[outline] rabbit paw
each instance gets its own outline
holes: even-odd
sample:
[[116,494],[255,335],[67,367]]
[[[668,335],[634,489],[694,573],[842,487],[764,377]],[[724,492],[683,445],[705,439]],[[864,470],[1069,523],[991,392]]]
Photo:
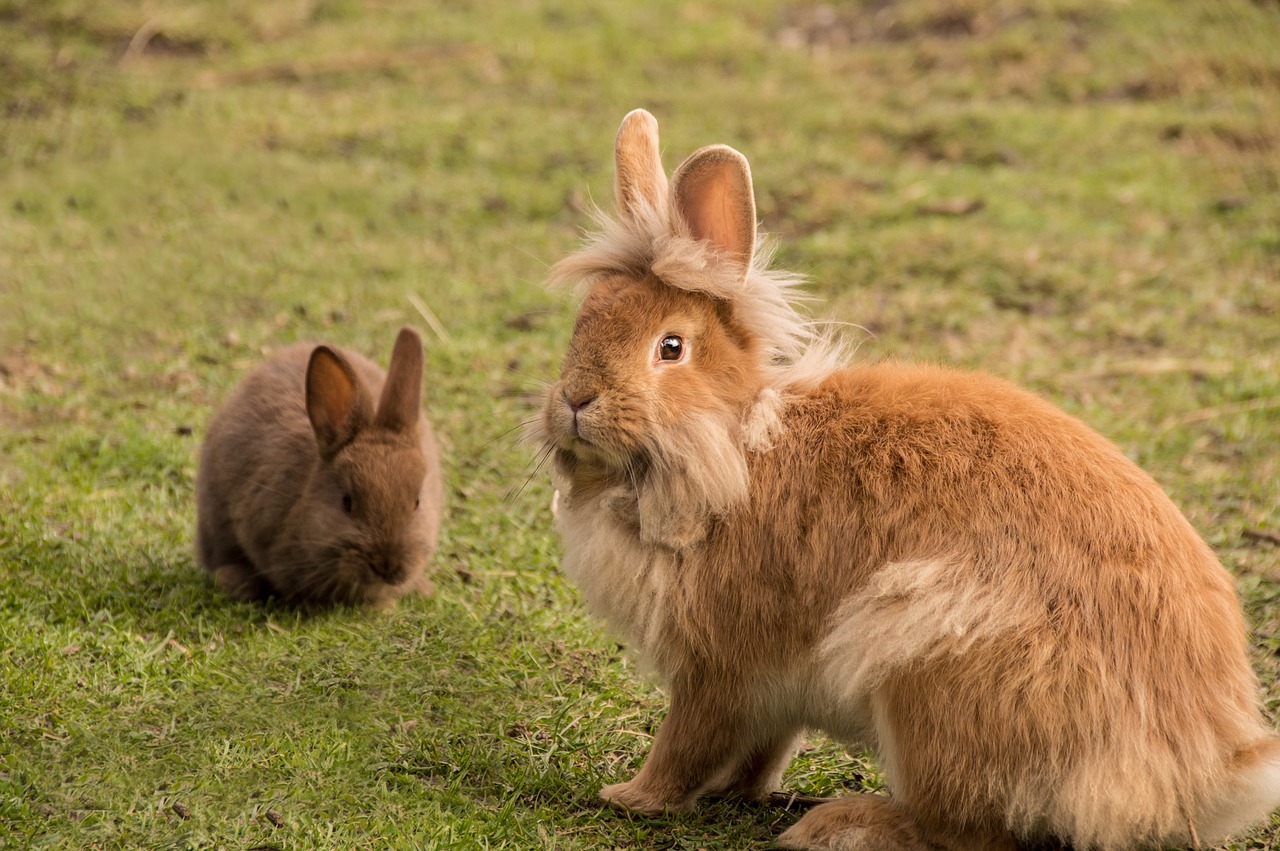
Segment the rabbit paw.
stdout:
[[609,785],[602,788],[599,794],[601,799],[611,806],[644,815],[657,815],[687,809],[687,804],[681,801],[669,801],[641,786],[635,779],[627,782]]
[[266,599],[273,592],[270,584],[248,564],[242,563],[230,562],[213,568],[212,573],[216,584],[232,598],[244,602],[252,602]]
[[890,799],[866,794],[837,799],[811,809],[794,825],[777,839],[778,847],[800,851],[820,851],[824,849],[838,849],[842,851],[936,851],[921,834],[908,814]]
[[409,583],[409,590],[405,593],[419,595],[423,597],[430,597],[434,595],[435,590],[435,586],[432,580],[424,573]]

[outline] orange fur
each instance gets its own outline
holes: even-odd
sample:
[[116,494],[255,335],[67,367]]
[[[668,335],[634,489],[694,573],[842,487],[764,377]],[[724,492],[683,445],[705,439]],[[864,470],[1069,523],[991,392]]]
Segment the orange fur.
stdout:
[[[835,367],[832,352],[793,307],[793,277],[765,272],[758,252],[739,253],[751,188],[745,159],[719,146],[697,152],[674,174],[666,206],[651,196],[666,179],[619,170],[618,199],[645,198],[556,270],[556,277],[586,280],[584,301],[559,379],[549,392],[536,435],[554,449],[565,571],[668,684],[672,704],[647,761],[634,779],[601,790],[613,804],[647,813],[686,807],[707,791],[763,795],[777,782],[798,733],[810,726],[876,749],[894,792],[894,800],[818,806],[782,838],[792,848],[1010,847],[1017,840],[1057,839],[1081,848],[1116,849],[1217,839],[1263,816],[1280,801],[1280,746],[1259,717],[1257,683],[1246,656],[1245,627],[1230,575],[1151,478],[1084,424],[1000,379],[943,368],[889,364]],[[642,144],[641,153],[618,152],[619,163],[655,162],[656,122],[630,118],[618,145]],[[666,363],[654,344],[674,334],[683,344],[683,359]]]

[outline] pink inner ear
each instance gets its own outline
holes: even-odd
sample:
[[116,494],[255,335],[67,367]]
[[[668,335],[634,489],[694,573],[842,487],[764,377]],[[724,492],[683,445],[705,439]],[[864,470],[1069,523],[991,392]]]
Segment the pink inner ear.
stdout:
[[335,433],[347,426],[355,403],[356,387],[339,363],[329,355],[319,354],[313,360],[309,377],[309,402],[314,416],[318,414],[321,421],[315,424]]
[[749,174],[745,170],[745,162],[738,162],[736,153],[711,149],[694,156],[679,176],[676,188],[676,202],[694,238],[711,242],[719,251],[732,257],[745,267],[751,262],[755,236],[755,215]]
[[691,200],[692,209],[685,212],[691,219],[690,223],[699,237],[711,241],[718,249],[740,256],[744,254],[740,228],[730,196],[732,187],[722,170],[716,170],[703,181],[697,198]]
[[324,386],[321,396],[321,401],[325,415],[333,427],[338,428],[345,424],[351,410],[354,393],[354,388],[337,369],[331,372],[327,371],[323,380]]

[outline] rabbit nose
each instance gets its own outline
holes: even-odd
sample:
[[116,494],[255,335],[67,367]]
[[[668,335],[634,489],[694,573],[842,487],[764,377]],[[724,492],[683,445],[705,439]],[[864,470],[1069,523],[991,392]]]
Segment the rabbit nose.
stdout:
[[567,392],[564,395],[565,402],[572,414],[572,429],[576,435],[579,431],[579,413],[596,399],[596,394],[586,394],[576,397],[571,397]]
[[372,561],[370,566],[372,571],[379,577],[388,582],[394,583],[400,579],[403,573],[399,560],[385,555],[376,558]]
[[576,416],[580,410],[594,402],[596,398],[595,394],[584,395],[576,398],[569,396],[566,392],[565,397],[565,401],[572,413]]

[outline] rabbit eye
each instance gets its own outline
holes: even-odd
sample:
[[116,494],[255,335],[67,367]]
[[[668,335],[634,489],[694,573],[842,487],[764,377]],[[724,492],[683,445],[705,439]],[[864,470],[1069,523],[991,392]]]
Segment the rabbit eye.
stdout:
[[342,508],[344,512],[350,514],[352,511],[353,504],[350,494],[344,493],[342,497]]
[[676,335],[666,335],[659,342],[657,349],[657,361],[672,363],[682,361],[686,351],[686,347],[682,338]]
[[420,496],[419,498],[415,498],[414,510],[415,509],[416,511],[419,507],[420,503]]

